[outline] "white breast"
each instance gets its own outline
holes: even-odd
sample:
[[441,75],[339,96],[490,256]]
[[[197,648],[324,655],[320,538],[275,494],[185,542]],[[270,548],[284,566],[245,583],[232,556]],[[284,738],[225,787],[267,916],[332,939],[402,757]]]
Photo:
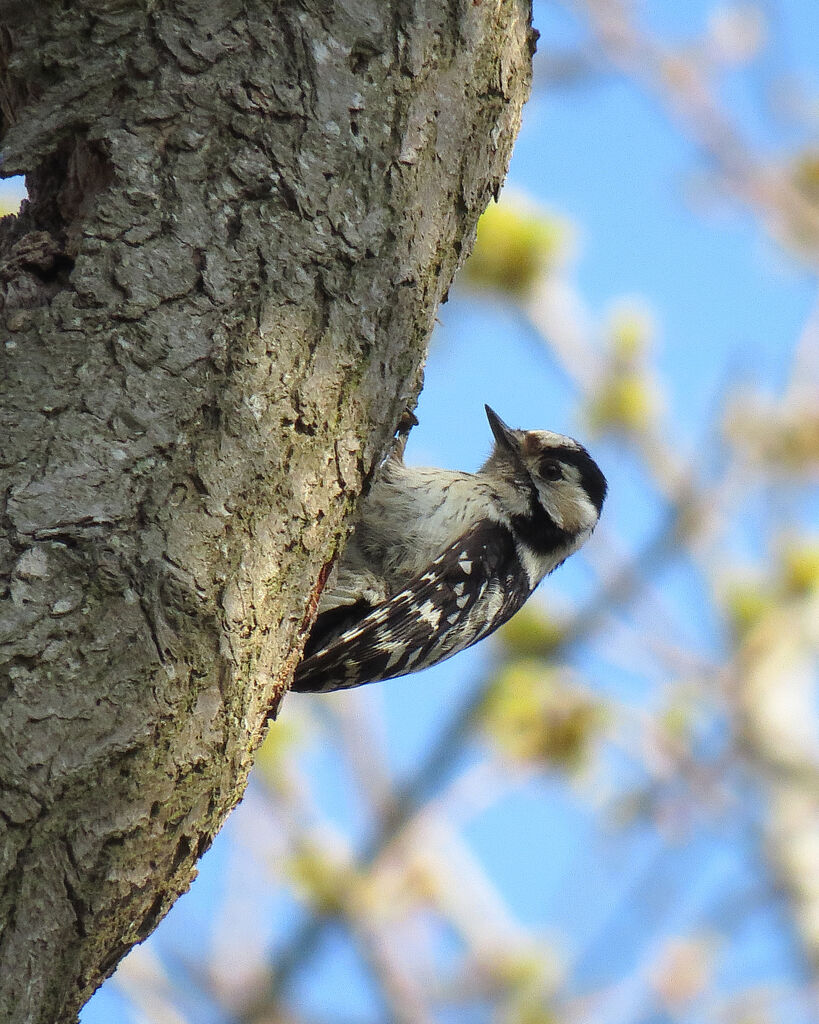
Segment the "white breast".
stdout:
[[353,561],[400,584],[425,569],[439,553],[487,515],[501,520],[505,518],[490,487],[479,477],[466,473],[406,466],[395,463],[387,466],[370,491],[345,556],[345,562]]

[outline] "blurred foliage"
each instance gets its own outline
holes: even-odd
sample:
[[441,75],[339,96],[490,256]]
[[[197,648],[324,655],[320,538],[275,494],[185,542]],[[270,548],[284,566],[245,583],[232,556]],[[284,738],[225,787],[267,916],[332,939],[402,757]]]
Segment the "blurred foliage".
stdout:
[[333,857],[327,847],[307,841],[287,863],[287,872],[297,892],[310,902],[318,913],[329,916],[340,915],[345,907],[345,901],[353,896],[357,880],[356,874],[351,865],[339,856]]
[[819,207],[819,151],[801,152],[796,159],[793,170],[793,179],[796,186],[807,200]]
[[281,777],[282,769],[297,752],[299,745],[303,738],[298,722],[291,719],[283,719],[277,723],[277,727],[268,731],[263,742],[256,753],[255,762],[256,769],[263,774],[269,785],[275,785]]
[[727,615],[739,640],[756,626],[767,614],[777,606],[776,595],[764,580],[738,579],[728,585],[725,600]]
[[725,586],[723,601],[729,619],[739,640],[743,638],[771,613],[777,613],[790,598],[810,595],[819,589],[819,539],[811,537],[790,538],[782,542],[778,558],[767,575],[746,573],[729,578]]
[[645,377],[637,371],[614,364],[610,376],[604,381],[600,391],[590,402],[588,415],[591,426],[598,432],[606,430],[621,430],[627,433],[645,431],[652,420],[655,408],[655,401]]
[[785,406],[757,393],[735,398],[729,409],[726,424],[727,435],[733,444],[748,457],[778,476],[796,473],[809,473],[819,469],[819,409],[815,404],[815,396],[809,396],[804,402],[796,398]]
[[659,388],[653,377],[649,363],[655,329],[652,317],[644,308],[632,305],[622,305],[614,312],[606,331],[606,345],[601,363],[602,371],[595,393],[589,397],[587,416],[590,425],[595,432],[611,431],[637,434],[647,431],[657,418],[660,408]]
[[558,1024],[558,1020],[553,1012],[538,1002],[525,1002],[514,1006],[501,1016],[502,1024]]
[[501,665],[494,677],[480,712],[480,720],[485,731],[507,756],[520,761],[541,762],[572,772],[586,763],[590,747],[597,736],[603,717],[601,703],[592,699],[564,670],[534,659],[517,659]]
[[500,202],[490,203],[479,221],[475,246],[463,272],[465,281],[479,288],[487,288],[513,298],[520,298],[528,294],[537,282],[554,267],[569,244],[571,236],[568,223],[538,208],[530,201],[505,194]]
[[503,656],[510,659],[529,657],[547,659],[565,638],[565,625],[547,613],[542,603],[531,599],[515,616],[501,627],[496,636],[496,641],[501,645]]
[[819,589],[819,537],[815,538],[789,542],[783,553],[783,576],[786,592],[794,594],[807,594]]

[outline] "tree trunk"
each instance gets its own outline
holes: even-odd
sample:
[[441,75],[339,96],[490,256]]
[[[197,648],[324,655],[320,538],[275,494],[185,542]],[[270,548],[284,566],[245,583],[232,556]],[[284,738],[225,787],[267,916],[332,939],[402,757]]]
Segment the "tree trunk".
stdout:
[[528,0],[311,0],[171,0],[25,4],[0,0],[0,82],[5,174],[26,173],[30,197],[19,217],[0,221],[3,398],[0,431],[2,616],[0,620],[0,1020],[38,1024],[68,1021],[132,945],[146,937],[192,879],[196,861],[242,794],[254,751],[292,675],[327,567],[343,538],[347,516],[405,407],[414,403],[434,314],[473,238],[477,217],[502,180],[528,87],[533,44]]

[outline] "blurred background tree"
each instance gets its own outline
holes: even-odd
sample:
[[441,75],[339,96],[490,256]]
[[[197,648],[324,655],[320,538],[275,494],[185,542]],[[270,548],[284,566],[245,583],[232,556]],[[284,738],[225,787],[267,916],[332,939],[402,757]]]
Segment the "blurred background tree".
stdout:
[[536,82],[505,191],[482,219],[476,250],[442,313],[407,459],[474,470],[490,447],[481,404],[487,400],[513,425],[554,429],[583,438],[610,478],[610,498],[597,534],[496,638],[424,674],[327,697],[291,696],[262,749],[247,796],[202,862],[200,877],[150,940],[133,952],[82,1013],[82,1024],[219,1024],[432,1022],[514,1024],[814,1024],[819,1017],[819,355],[819,9],[814,0],[541,2],[534,7],[541,38]]

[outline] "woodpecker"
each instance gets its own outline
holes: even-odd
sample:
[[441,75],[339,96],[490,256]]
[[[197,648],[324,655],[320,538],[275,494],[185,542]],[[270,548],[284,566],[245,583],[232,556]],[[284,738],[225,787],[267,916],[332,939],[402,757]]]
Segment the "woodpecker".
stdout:
[[331,573],[291,689],[296,691],[328,692],[404,675],[437,664],[489,635],[521,608],[538,584],[589,538],[599,518],[607,490],[606,478],[584,447],[572,438],[544,430],[512,430],[489,406],[484,406],[495,443],[488,459],[476,474],[404,465],[402,444],[384,461],[362,507],[342,557]]

